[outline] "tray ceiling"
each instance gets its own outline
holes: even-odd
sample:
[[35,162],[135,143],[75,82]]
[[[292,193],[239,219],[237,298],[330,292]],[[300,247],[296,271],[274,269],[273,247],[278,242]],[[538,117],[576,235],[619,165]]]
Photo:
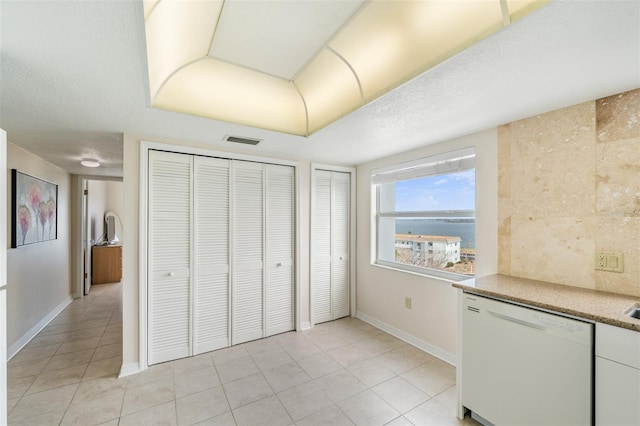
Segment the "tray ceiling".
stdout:
[[370,102],[542,6],[550,0],[480,0],[364,1],[273,1],[221,0],[199,1],[146,0],[145,5],[145,23],[150,95],[152,106],[173,111],[302,136],[308,136]]

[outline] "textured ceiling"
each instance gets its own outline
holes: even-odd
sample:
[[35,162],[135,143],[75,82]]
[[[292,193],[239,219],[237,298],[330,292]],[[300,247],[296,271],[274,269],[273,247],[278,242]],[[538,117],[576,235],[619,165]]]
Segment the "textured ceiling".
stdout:
[[[300,137],[149,108],[146,79],[142,6],[139,2],[92,1],[88,2],[48,1],[42,2],[1,0],[0,8],[0,126],[7,131],[9,140],[73,173],[122,176],[122,132],[128,132],[209,144],[213,150],[228,147],[221,139],[228,134],[263,139],[262,144],[243,150],[258,155],[283,156],[337,164],[356,164],[492,127],[500,124],[593,99],[640,87],[640,5],[638,1],[556,1],[371,103],[307,138]],[[90,154],[99,158],[106,167],[88,170],[79,166],[79,159]]]

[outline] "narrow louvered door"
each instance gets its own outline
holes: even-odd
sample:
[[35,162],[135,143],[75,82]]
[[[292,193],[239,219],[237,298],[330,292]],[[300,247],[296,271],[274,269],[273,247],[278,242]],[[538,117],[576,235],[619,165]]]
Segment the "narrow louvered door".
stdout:
[[194,301],[193,308],[193,355],[225,347],[230,346],[229,331],[229,302],[230,298],[229,285],[229,235],[230,229],[229,204],[229,160],[196,156],[194,160],[194,259],[195,272],[193,283],[194,287],[193,292]]
[[294,326],[293,298],[294,294],[293,290],[294,206],[294,168],[289,166],[266,165],[266,235],[266,255],[265,310],[266,316],[265,335],[268,336],[292,330]]
[[190,321],[191,322],[190,295],[192,228],[192,157],[187,155],[154,151],[149,151],[149,222],[148,305],[148,365],[191,355]]
[[311,251],[313,256],[312,275],[311,280],[313,295],[313,316],[314,324],[332,320],[331,307],[331,237],[332,233],[331,224],[331,180],[332,173],[328,171],[316,170],[314,188],[313,235]]
[[347,173],[337,172],[333,172],[332,177],[332,242],[331,279],[332,319],[338,319],[349,315],[349,236],[350,200],[350,175]]
[[263,292],[264,272],[263,268],[264,240],[264,164],[244,161],[232,161],[232,251],[233,255],[232,272],[232,344],[237,344],[264,337],[263,318]]
[[312,284],[314,323],[319,323],[344,317],[350,314],[349,298],[350,280],[350,261],[349,257],[350,247],[350,174],[343,172],[316,170],[314,176],[313,235],[313,244],[311,248],[313,260],[311,286]]

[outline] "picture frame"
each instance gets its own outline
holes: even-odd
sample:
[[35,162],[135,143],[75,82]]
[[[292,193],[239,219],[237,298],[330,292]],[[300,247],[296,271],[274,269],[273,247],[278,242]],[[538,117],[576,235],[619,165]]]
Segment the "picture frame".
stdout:
[[57,239],[58,197],[58,185],[22,172],[16,169],[12,169],[12,209],[11,232],[11,249]]

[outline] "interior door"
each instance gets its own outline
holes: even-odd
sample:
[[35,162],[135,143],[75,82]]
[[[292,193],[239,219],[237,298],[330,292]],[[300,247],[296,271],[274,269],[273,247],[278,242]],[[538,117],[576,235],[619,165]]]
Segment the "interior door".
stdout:
[[349,257],[350,247],[349,243],[350,231],[350,174],[341,172],[332,172],[332,236],[331,277],[332,319],[338,319],[349,315],[349,287],[350,264]]
[[91,237],[91,222],[89,214],[89,203],[88,180],[84,179],[82,180],[83,202],[83,243],[84,265],[84,295],[88,295],[89,293],[92,282],[92,243],[93,241]]
[[233,259],[232,282],[232,344],[237,344],[264,337],[264,300],[263,296],[264,272],[263,264],[264,260],[264,164],[244,161],[232,161],[232,168],[232,206],[233,227],[232,244]]
[[191,298],[192,244],[193,240],[192,229],[192,156],[188,155],[155,151],[149,151],[149,227],[148,316],[148,365],[191,355]]
[[293,285],[294,227],[294,168],[289,166],[266,165],[266,246],[265,319],[265,335],[268,336],[289,331],[294,329],[294,289]]
[[313,320],[315,324],[332,320],[331,309],[331,238],[332,234],[331,219],[331,172],[318,169],[315,173],[313,217],[313,236],[311,249],[313,261],[311,282],[313,294]]
[[350,174],[344,172],[316,170],[314,176],[313,233],[313,239],[311,248],[313,263],[312,267],[313,317],[314,323],[319,323],[344,317],[350,314],[349,298],[350,282],[350,261],[349,257],[350,249]]
[[229,160],[205,157],[194,157],[194,258],[195,276],[193,281],[194,289],[194,310],[193,329],[194,354],[201,353],[230,346],[230,270],[229,266],[230,228]]
[[294,283],[295,171],[293,167],[174,153],[149,151],[149,168],[148,343],[148,365],[205,352],[257,339],[294,329]]

